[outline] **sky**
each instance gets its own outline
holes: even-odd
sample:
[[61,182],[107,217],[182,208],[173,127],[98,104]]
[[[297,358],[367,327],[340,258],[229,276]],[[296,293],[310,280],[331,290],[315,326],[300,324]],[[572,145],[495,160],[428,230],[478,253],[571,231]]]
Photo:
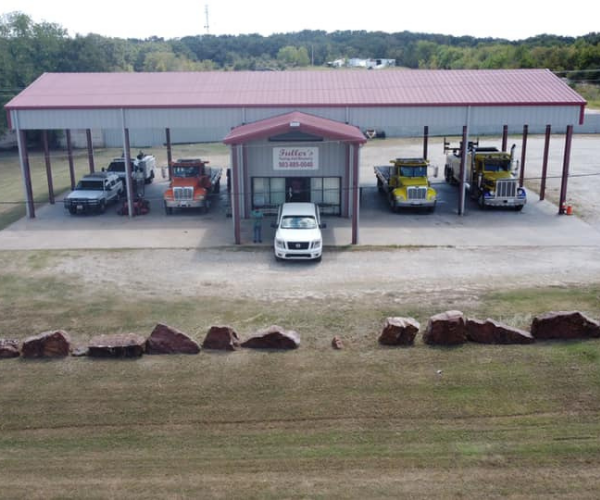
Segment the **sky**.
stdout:
[[[342,0],[305,0],[294,2],[283,0],[175,0],[144,2],[121,0],[95,0],[84,2],[61,0],[0,0],[0,15],[19,10],[38,22],[46,21],[61,25],[70,35],[94,33],[110,37],[143,39],[154,36],[170,39],[209,33],[213,35],[258,33],[265,36],[275,33],[297,32],[305,29],[331,31],[357,30],[393,32],[409,31],[460,36],[489,37],[518,40],[541,34],[577,36],[600,31],[600,19],[589,10],[593,2],[586,0],[572,0],[561,4],[557,2],[544,2],[544,8],[540,3],[529,0],[505,0],[501,2],[488,2],[468,0],[441,1],[437,0],[421,1],[383,0],[376,1]],[[208,31],[206,27],[206,8],[208,8]]]

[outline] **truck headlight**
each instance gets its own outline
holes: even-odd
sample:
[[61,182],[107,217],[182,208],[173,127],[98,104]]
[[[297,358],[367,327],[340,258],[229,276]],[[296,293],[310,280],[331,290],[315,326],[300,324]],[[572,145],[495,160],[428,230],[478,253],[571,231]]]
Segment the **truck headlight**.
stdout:
[[405,199],[405,197],[403,195],[399,194],[400,195],[395,195],[395,200],[398,201],[404,201]]
[[320,240],[314,240],[311,245],[311,249],[317,249],[321,247],[322,241]]
[[524,188],[520,187],[517,190],[517,196],[521,198],[525,198],[526,196],[526,190]]
[[285,243],[283,240],[276,239],[275,242],[276,247],[280,249],[284,249],[286,248]]

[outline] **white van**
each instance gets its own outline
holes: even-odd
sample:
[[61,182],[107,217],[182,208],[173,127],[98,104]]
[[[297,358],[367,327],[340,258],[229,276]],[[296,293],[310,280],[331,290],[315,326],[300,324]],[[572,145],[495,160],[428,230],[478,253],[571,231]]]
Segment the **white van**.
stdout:
[[313,203],[290,202],[282,204],[278,211],[277,222],[271,225],[276,229],[274,244],[274,252],[276,260],[321,260],[323,247],[321,229],[327,226],[321,222],[319,209],[317,205]]

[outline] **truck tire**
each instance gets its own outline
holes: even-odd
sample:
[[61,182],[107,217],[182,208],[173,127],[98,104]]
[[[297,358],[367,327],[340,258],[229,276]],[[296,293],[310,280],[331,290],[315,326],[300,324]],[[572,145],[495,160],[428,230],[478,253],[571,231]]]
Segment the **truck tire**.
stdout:
[[213,190],[214,193],[216,194],[220,193],[220,178],[215,184]]
[[380,194],[385,194],[385,190],[383,186],[383,182],[378,177],[377,182],[377,188]]
[[101,200],[98,210],[101,214],[105,213],[106,209],[106,204],[105,200]]
[[76,207],[72,206],[71,205],[68,209],[70,213],[70,214],[74,215],[78,214],[77,213]]
[[166,215],[170,215],[173,213],[173,209],[172,207],[168,207],[165,203],[165,213]]
[[479,196],[478,199],[478,203],[479,207],[483,210],[487,210],[487,206],[485,204],[485,199],[483,191]]

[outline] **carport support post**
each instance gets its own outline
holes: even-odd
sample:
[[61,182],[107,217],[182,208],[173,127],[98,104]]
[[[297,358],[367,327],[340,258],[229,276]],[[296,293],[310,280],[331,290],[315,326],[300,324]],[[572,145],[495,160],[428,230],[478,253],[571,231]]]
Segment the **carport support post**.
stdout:
[[170,181],[172,178],[172,150],[171,139],[170,128],[166,128],[165,130],[166,138],[167,157],[168,169],[168,177]]
[[502,142],[502,152],[506,152],[507,151],[508,139],[508,125],[504,125],[503,127]]
[[548,161],[549,155],[549,151],[551,132],[551,124],[546,125],[545,138],[543,157],[542,170],[542,174],[539,199],[541,201],[545,199],[545,194],[547,175]]
[[234,224],[234,238],[237,245],[241,244],[240,206],[239,179],[239,168],[242,145],[232,145],[231,156],[232,156],[231,185],[230,201],[232,210],[232,216]]
[[29,218],[35,218],[35,208],[33,200],[33,194],[32,189],[31,176],[25,131],[19,129],[17,120],[16,129],[20,163],[24,184],[26,207],[26,213]]
[[352,163],[352,199],[353,203],[352,214],[352,244],[356,246],[359,242],[359,207],[360,203],[359,190],[359,170],[358,166],[359,162],[359,148],[358,143],[350,146],[350,156]]
[[90,173],[94,173],[95,171],[95,167],[93,149],[92,137],[91,133],[91,129],[86,129],[86,136],[88,156],[89,168]]
[[527,145],[528,133],[528,125],[524,125],[523,130],[522,146],[521,159],[520,171],[519,184],[520,187],[523,187],[524,183],[525,165]]
[[461,155],[460,166],[460,177],[459,196],[458,215],[460,216],[464,215],[465,211],[465,195],[466,173],[466,165],[467,157],[469,152],[468,147],[468,126],[463,126]]
[[428,158],[428,144],[429,132],[429,128],[428,126],[424,126],[423,141],[423,159],[427,160]]
[[48,185],[49,201],[50,204],[55,204],[55,198],[54,194],[52,173],[49,149],[48,133],[47,130],[43,130],[42,133],[43,146],[44,150],[45,162],[47,178]]
[[76,183],[74,167],[73,152],[72,144],[71,133],[70,129],[65,130],[67,149],[67,153],[69,168],[70,180],[71,186],[71,190],[75,190]]
[[560,196],[559,203],[559,209],[558,213],[562,215],[565,213],[566,202],[567,192],[567,186],[569,173],[570,161],[571,149],[573,130],[573,125],[567,126],[565,145],[561,186]]
[[126,184],[127,198],[128,214],[129,218],[133,218],[133,195],[132,176],[132,172],[130,146],[129,130],[126,128],[123,129],[124,135],[124,147],[126,174]]

